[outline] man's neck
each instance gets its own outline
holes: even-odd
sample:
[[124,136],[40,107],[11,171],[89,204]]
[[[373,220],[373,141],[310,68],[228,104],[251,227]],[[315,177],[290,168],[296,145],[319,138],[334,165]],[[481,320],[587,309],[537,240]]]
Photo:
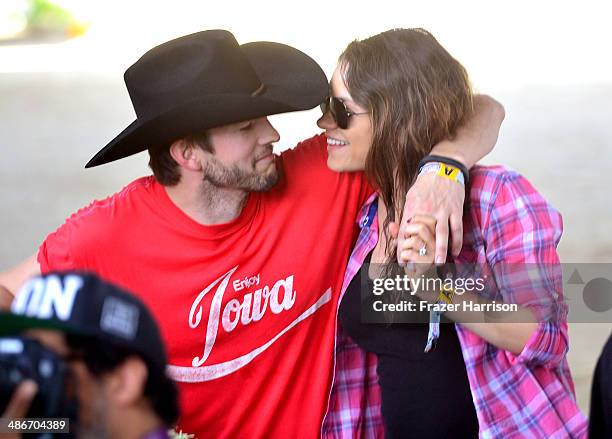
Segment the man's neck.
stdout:
[[166,186],[165,189],[171,200],[186,214],[198,223],[205,225],[211,225],[227,223],[235,219],[240,215],[248,197],[248,191],[217,187],[206,181],[202,181],[195,187],[181,183],[175,186]]

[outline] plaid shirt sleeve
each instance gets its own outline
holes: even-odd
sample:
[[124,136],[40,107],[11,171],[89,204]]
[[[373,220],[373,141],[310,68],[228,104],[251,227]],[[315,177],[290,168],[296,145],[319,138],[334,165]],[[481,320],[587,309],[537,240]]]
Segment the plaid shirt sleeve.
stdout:
[[[560,264],[556,248],[562,233],[562,218],[523,176],[507,168],[497,167],[477,167],[471,171],[470,217],[464,230],[464,240],[468,245],[461,253],[493,270],[503,302],[519,304],[531,310],[540,322],[519,356],[495,347],[461,325],[457,325],[458,332],[480,428],[480,438],[511,437],[548,438],[552,437],[581,438],[586,437],[586,421],[576,404],[572,380],[566,357],[568,348],[567,305],[563,298]],[[468,255],[479,255],[475,259]]]
[[547,321],[549,322],[540,322],[538,326],[526,344],[522,352],[518,356],[514,356],[509,351],[508,353],[511,363],[518,362],[529,363],[533,365],[541,365],[549,367],[556,367],[565,359],[569,348],[568,341],[568,328],[567,323],[558,323]]
[[562,217],[524,177],[513,171],[507,170],[496,174],[495,188],[484,213],[482,230],[487,246],[487,260],[493,271],[505,302],[521,304],[531,310],[540,322],[519,356],[506,352],[511,363],[519,362],[556,368],[565,358],[568,350],[567,304],[563,299],[560,263],[556,248],[561,238],[563,228]]

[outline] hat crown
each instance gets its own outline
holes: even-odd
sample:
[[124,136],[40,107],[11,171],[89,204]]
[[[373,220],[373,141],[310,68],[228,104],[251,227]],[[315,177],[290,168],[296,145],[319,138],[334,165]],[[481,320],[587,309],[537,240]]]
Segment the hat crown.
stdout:
[[241,93],[249,94],[261,87],[261,82],[253,68],[234,37],[230,32],[222,30],[213,30],[200,32],[175,39],[151,49],[126,71],[124,77],[128,91],[138,118],[148,119],[160,113],[160,109],[172,110],[197,98],[205,96]]
[[87,168],[110,162],[149,149],[165,148],[178,139],[215,127],[276,114],[309,109],[319,104],[327,94],[328,84],[324,72],[312,58],[293,47],[278,43],[262,41],[239,45],[231,33],[222,29],[196,33],[164,43],[149,51],[127,70],[124,77],[137,118],[103,148],[86,164]]

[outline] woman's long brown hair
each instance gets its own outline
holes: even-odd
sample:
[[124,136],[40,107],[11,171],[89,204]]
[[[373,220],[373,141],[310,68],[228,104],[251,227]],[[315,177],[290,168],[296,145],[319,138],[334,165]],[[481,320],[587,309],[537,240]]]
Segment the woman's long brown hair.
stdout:
[[443,140],[452,138],[456,130],[473,109],[473,96],[467,73],[463,66],[446,51],[428,31],[421,29],[393,29],[363,40],[351,42],[338,59],[345,84],[354,101],[369,111],[373,129],[372,144],[366,160],[366,175],[379,191],[388,211],[383,227],[387,243],[387,256],[389,261],[395,261],[396,247],[390,245],[391,238],[388,234],[388,224],[400,217],[406,194],[416,178],[419,161],[430,152],[434,145]]

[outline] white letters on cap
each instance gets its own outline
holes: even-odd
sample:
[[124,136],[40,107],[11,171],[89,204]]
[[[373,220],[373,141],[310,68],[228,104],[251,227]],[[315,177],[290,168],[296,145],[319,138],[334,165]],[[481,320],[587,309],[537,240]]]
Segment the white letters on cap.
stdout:
[[68,275],[64,277],[64,284],[62,285],[61,280],[58,276],[52,275],[45,278],[37,278],[30,281],[22,288],[13,302],[11,308],[12,313],[43,319],[49,319],[54,317],[60,320],[65,321],[69,320],[71,315],[77,291],[83,286],[83,280],[80,276],[74,275]]

